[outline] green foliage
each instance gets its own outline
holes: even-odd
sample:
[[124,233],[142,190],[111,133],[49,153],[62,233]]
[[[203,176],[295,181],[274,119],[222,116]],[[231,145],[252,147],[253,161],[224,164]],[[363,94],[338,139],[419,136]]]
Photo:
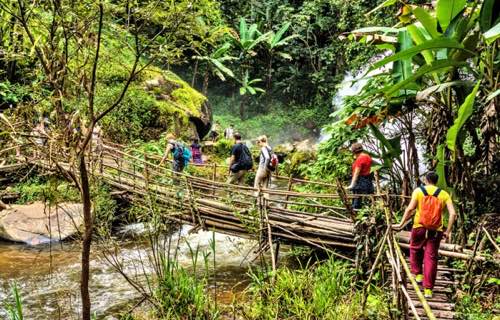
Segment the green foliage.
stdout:
[[163,318],[168,319],[217,319],[213,317],[214,311],[206,308],[210,306],[210,298],[205,292],[207,284],[206,279],[198,280],[195,276],[191,275],[183,268],[179,266],[177,262],[170,259],[165,260],[162,266],[162,272],[163,276],[158,281],[158,286],[154,298],[160,304],[156,313]]
[[209,97],[211,102],[214,114],[214,119],[220,123],[223,129],[234,123],[236,131],[242,134],[243,140],[254,139],[263,134],[268,136],[272,145],[295,140],[303,140],[312,136],[317,125],[326,123],[330,112],[328,106],[323,104],[317,105],[302,106],[298,105],[287,105],[280,101],[273,99],[266,101],[259,100],[251,101],[248,105],[247,117],[242,120],[237,115],[241,97],[236,95],[232,97],[217,94]]
[[228,158],[231,154],[231,150],[234,143],[234,140],[226,139],[225,138],[221,138],[214,144],[213,149],[215,154],[219,157],[223,159]]
[[29,179],[25,182],[18,184],[14,187],[14,192],[18,193],[20,197],[17,202],[19,204],[25,204],[37,201],[44,201],[54,204],[64,201],[79,201],[80,197],[77,189],[75,188],[66,181],[56,178],[44,178],[37,176]]
[[454,154],[455,152],[455,148],[456,142],[462,128],[473,113],[474,101],[479,88],[480,82],[478,82],[470,94],[466,98],[464,102],[460,107],[458,111],[457,117],[454,122],[454,124],[449,128],[446,136],[446,140],[447,146]]
[[[457,301],[455,308],[456,318],[462,320],[490,320],[494,319],[494,315],[491,311],[491,308],[486,308],[481,305],[479,295],[471,296],[466,294],[462,294],[463,296],[459,299]],[[490,301],[493,303],[499,304],[498,298],[497,301]]]
[[[292,270],[285,267],[278,269],[274,277],[274,284],[268,281],[269,275],[264,273],[251,273],[252,282],[246,292],[250,302],[243,307],[245,317],[249,319],[357,319],[363,318],[360,301],[360,294],[353,289],[354,279],[354,271],[344,262],[331,258],[315,266],[306,269]],[[387,317],[387,309],[385,297],[378,292],[373,292],[369,299],[368,310],[369,318],[378,319]]]
[[100,183],[96,183],[91,187],[92,210],[94,218],[94,227],[96,234],[103,238],[111,236],[112,229],[112,225],[116,218],[117,210],[117,205],[116,200],[113,199],[110,193],[109,187]]
[[12,303],[7,302],[3,302],[5,308],[6,308],[7,312],[8,320],[22,320],[24,319],[23,314],[23,306],[21,297],[19,292],[18,289],[17,283],[13,283],[12,285],[11,283],[11,290],[12,298],[14,302]]

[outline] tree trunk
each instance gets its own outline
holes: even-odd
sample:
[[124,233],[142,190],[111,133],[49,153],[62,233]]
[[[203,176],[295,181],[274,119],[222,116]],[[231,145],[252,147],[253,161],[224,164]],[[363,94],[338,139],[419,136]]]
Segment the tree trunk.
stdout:
[[91,208],[90,191],[87,167],[86,167],[84,150],[79,157],[79,168],[81,188],[81,197],[83,205],[84,224],[85,228],[82,241],[82,251],[81,264],[82,268],[81,273],[81,280],[80,287],[82,302],[82,320],[90,320],[91,316],[91,305],[89,291],[89,277],[90,273],[89,268],[90,253],[92,237],[93,225]]
[[247,97],[248,96],[244,95],[240,97],[242,98],[241,99],[239,107],[239,115],[241,120],[243,120],[245,115],[245,109]]
[[271,87],[272,69],[272,55],[270,54],[268,65],[268,72],[267,79],[266,88],[268,91]]
[[208,69],[205,71],[204,78],[202,92],[202,93],[205,97],[207,95],[209,79],[209,73]]

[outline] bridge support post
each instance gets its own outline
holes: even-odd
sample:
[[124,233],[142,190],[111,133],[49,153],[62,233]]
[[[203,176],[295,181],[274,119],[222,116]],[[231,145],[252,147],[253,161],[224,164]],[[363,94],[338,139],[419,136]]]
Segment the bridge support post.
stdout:
[[279,263],[279,255],[280,245],[280,241],[278,237],[276,240],[275,253],[275,257],[274,257],[276,268],[278,267]]

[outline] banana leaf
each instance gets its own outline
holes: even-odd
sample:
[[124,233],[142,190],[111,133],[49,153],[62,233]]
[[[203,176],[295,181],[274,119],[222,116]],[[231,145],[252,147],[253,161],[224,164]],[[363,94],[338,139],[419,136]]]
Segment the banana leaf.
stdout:
[[[427,41],[421,44],[407,49],[390,56],[379,61],[374,64],[370,69],[370,71],[381,67],[391,62],[399,60],[411,58],[415,55],[420,53],[425,50],[437,49],[446,48],[450,48],[459,49],[467,51],[463,45],[452,39],[440,38],[442,39],[435,39]],[[407,35],[408,35],[408,32],[403,32]],[[475,52],[470,52],[473,54]]]
[[456,144],[457,138],[462,128],[473,113],[475,97],[478,91],[479,87],[481,81],[478,81],[471,93],[467,96],[465,100],[460,107],[456,118],[453,125],[448,129],[446,137],[446,142],[448,149],[452,151],[452,158],[455,159]]
[[420,68],[409,78],[402,81],[394,85],[385,87],[381,90],[385,92],[386,97],[390,97],[400,90],[408,86],[413,83],[420,78],[431,73],[439,70],[443,70],[451,68],[468,67],[468,64],[465,62],[460,62],[448,60],[438,60],[429,65],[426,65]]
[[467,0],[438,0],[437,3],[436,10],[437,18],[442,29],[442,30],[446,30],[450,23],[465,7],[467,3]]

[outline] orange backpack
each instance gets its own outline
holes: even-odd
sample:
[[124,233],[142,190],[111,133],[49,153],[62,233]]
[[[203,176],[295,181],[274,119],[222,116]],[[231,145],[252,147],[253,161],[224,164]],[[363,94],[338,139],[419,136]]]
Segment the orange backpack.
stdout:
[[425,187],[421,186],[421,189],[424,195],[420,210],[420,219],[419,223],[424,227],[431,230],[436,230],[440,228],[442,223],[442,212],[443,208],[442,203],[438,196],[441,191],[439,188],[435,191],[433,195],[429,195]]

